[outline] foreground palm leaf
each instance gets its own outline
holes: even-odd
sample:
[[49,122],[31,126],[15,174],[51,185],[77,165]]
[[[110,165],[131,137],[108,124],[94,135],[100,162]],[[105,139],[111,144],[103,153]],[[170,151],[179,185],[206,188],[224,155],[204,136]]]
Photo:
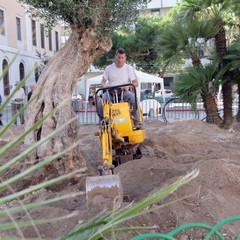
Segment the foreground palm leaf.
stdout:
[[[136,227],[128,228],[130,227],[124,228],[125,227],[120,228],[116,227],[121,224],[122,224],[131,219],[154,211],[160,208],[164,207],[164,205],[160,206],[156,208],[150,206],[168,196],[180,187],[186,184],[198,175],[198,171],[196,170],[181,178],[175,182],[171,184],[157,192],[144,199],[138,203],[133,204],[125,208],[121,209],[108,213],[103,213],[91,220],[87,223],[80,226],[78,226],[62,239],[67,240],[79,240],[77,239],[86,240],[96,240],[100,239],[104,236],[108,236],[114,233],[139,230],[147,229],[143,227]],[[146,210],[147,207],[150,207],[150,208]]]
[[[25,178],[30,176],[34,173],[58,158],[70,151],[77,146],[78,142],[77,142],[67,149],[52,156],[50,156],[45,159],[41,160],[36,164],[24,170],[16,175],[6,179],[4,175],[9,168],[13,168],[23,160],[45,142],[52,138],[55,134],[62,130],[76,118],[73,118],[39,141],[33,144],[21,152],[11,160],[5,163],[0,166],[1,181],[0,186],[0,193],[2,194],[8,188],[10,193],[6,195],[1,195],[0,200],[0,205],[1,209],[0,214],[0,218],[10,217],[11,222],[5,223],[4,224],[0,223],[1,232],[4,232],[9,229],[15,229],[23,238],[20,228],[28,226],[34,226],[40,224],[44,224],[72,217],[75,215],[71,214],[68,216],[61,216],[56,218],[42,219],[35,220],[30,218],[30,221],[20,222],[14,219],[14,214],[19,213],[23,213],[28,214],[28,211],[57,201],[77,196],[83,194],[82,192],[69,194],[71,195],[62,196],[47,200],[25,205],[21,203],[20,197],[22,197],[33,192],[47,187],[64,180],[74,177],[82,171],[81,169],[62,176],[57,177],[22,190],[15,193],[12,187],[14,183],[18,182]],[[4,155],[10,152],[14,147],[22,142],[26,136],[44,123],[57,109],[56,107],[38,121],[32,126],[19,136],[4,145],[0,150],[0,157],[4,157]],[[39,91],[24,107],[24,108],[15,115],[10,122],[0,129],[0,137],[4,135],[10,128],[12,124],[18,117],[31,103],[40,93]],[[24,85],[24,84],[31,73],[23,79],[17,87],[0,107],[0,111],[2,111],[6,105],[10,102],[10,100],[17,90]],[[16,199],[20,202],[20,206],[9,208],[6,204]],[[2,74],[4,75],[7,70]]]

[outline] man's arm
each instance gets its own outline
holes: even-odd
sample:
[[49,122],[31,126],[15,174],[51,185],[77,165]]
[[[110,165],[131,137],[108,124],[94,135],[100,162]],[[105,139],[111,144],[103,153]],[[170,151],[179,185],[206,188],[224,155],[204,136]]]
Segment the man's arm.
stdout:
[[139,83],[138,85],[138,81],[139,80],[135,79],[133,81],[132,79],[132,84],[136,87],[138,87]]
[[103,87],[107,87],[107,81],[103,76],[101,83],[102,88]]
[[127,68],[129,80],[131,80],[131,83],[136,87],[138,87],[139,83],[138,84],[137,76],[132,66],[128,65],[127,64]]

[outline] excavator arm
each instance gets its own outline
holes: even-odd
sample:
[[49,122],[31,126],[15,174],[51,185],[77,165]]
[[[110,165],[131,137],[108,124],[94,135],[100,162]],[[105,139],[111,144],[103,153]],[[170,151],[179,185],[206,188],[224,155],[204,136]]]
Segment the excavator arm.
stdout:
[[120,207],[123,201],[123,192],[121,183],[120,179],[119,174],[113,175],[113,171],[114,167],[112,163],[112,131],[111,108],[111,103],[106,101],[103,105],[104,119],[100,122],[99,135],[102,148],[102,164],[98,167],[98,171],[100,176],[92,177],[87,177],[86,182],[86,188],[87,204],[88,208],[97,205],[101,204],[103,208],[109,209],[118,208]]
[[[125,162],[126,159],[129,160],[133,159],[133,148],[143,142],[145,137],[145,133],[144,130],[138,130],[134,129],[133,119],[130,113],[132,109],[129,102],[123,102],[123,92],[119,101],[117,98],[119,97],[118,92],[111,88],[110,87],[109,91],[113,90],[113,95],[116,99],[113,103],[109,101],[102,102],[103,114],[103,118],[100,123],[99,134],[102,150],[102,159],[101,164],[98,168],[99,176],[93,177],[87,177],[86,182],[86,186],[87,206],[92,207],[102,205],[102,208],[111,209],[121,207],[123,200],[123,191],[119,175],[114,173],[114,167]],[[119,86],[121,89],[127,87],[133,87],[136,96],[136,90],[133,85],[129,84]],[[113,164],[113,148],[114,150],[114,165]],[[141,114],[141,108],[139,112]],[[137,98],[135,102],[137,103]]]
[[106,101],[103,105],[104,119],[101,121],[100,126],[99,132],[100,140],[102,148],[102,165],[98,167],[98,172],[99,170],[100,175],[111,175],[113,174],[112,155],[112,130],[111,109],[111,103]]

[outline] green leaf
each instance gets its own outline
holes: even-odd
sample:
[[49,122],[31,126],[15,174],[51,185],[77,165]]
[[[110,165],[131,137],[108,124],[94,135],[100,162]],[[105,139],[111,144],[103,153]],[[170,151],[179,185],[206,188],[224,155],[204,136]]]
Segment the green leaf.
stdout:
[[[196,170],[191,173],[181,178],[175,182],[162,189],[139,202],[131,205],[122,209],[115,210],[111,213],[104,213],[91,220],[87,223],[83,225],[78,226],[74,229],[66,236],[61,239],[73,240],[77,239],[86,240],[95,240],[99,239],[104,236],[111,235],[112,231],[115,232],[116,226],[138,216],[145,214],[154,210],[149,206],[163,199],[168,196],[177,189],[190,181],[198,175],[198,171]],[[150,209],[146,210],[144,209],[150,207]]]

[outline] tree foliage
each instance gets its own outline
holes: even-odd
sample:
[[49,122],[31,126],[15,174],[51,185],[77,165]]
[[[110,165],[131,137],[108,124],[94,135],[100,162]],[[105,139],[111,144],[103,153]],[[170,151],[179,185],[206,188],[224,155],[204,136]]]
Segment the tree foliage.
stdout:
[[[187,21],[192,21],[194,18],[208,15],[209,17],[219,29],[218,33],[214,37],[216,54],[219,60],[219,70],[223,70],[225,67],[225,62],[224,58],[227,54],[229,43],[231,43],[233,39],[231,39],[230,28],[237,27],[238,29],[239,23],[239,5],[238,1],[234,0],[225,1],[223,0],[184,0],[183,2],[181,14],[183,19]],[[223,96],[224,112],[223,127],[228,128],[231,124],[233,119],[232,116],[232,80],[232,73],[226,72],[223,77],[223,83],[222,90]],[[228,42],[226,41],[228,37]]]
[[171,20],[165,21],[164,26],[160,35],[156,37],[155,43],[158,60],[161,63],[163,71],[167,66],[173,69],[178,65],[179,72],[184,62],[184,59],[188,58],[192,58],[192,64],[197,66],[197,65],[201,64],[200,57],[201,59],[201,52],[209,52],[210,50],[207,44],[208,40],[214,37],[219,30],[219,28],[215,26],[211,20],[206,16],[206,18],[202,19],[195,18],[191,21],[184,21],[175,17]]
[[147,0],[68,0],[64,1],[54,0],[49,1],[43,0],[18,0],[22,3],[27,4],[29,12],[35,17],[39,16],[44,18],[47,22],[49,26],[54,25],[57,21],[61,20],[66,22],[72,27],[76,27],[80,29],[84,29],[89,27],[97,30],[99,34],[111,31],[120,25],[125,25],[130,22],[134,22],[137,16],[137,12],[142,8],[146,6]]
[[187,102],[194,103],[196,102],[198,96],[201,95],[206,95],[210,93],[213,93],[219,86],[221,82],[222,77],[221,73],[218,73],[218,62],[216,61],[211,64],[209,64],[200,68],[190,67],[187,68],[185,72],[178,75],[175,87],[175,93]]
[[[162,33],[158,38],[156,42],[159,59],[166,63],[166,65],[178,62],[180,58],[191,58],[193,66],[197,69],[187,70],[186,74],[176,82],[176,93],[184,98],[184,93],[186,99],[193,101],[193,99],[188,99],[195,93],[197,89],[201,92],[202,97],[206,104],[206,112],[214,110],[218,110],[214,106],[214,102],[211,98],[215,94],[204,90],[208,89],[208,83],[212,84],[214,76],[205,74],[211,72],[225,72],[222,75],[223,81],[224,117],[223,124],[227,127],[230,125],[232,120],[231,79],[233,79],[232,73],[227,72],[225,66],[227,60],[223,58],[227,53],[228,46],[226,39],[230,42],[234,40],[234,36],[236,32],[233,28],[239,25],[239,4],[234,0],[225,1],[223,0],[183,0],[169,16]],[[212,64],[204,67],[201,61],[200,50],[208,53],[208,57],[212,60],[216,55],[218,59],[218,65],[214,64],[214,69]],[[207,41],[214,38],[215,45],[213,49],[208,49]],[[215,114],[212,114],[213,118],[218,122],[220,121]],[[196,83],[200,83],[200,79],[206,79],[199,84],[196,88]],[[208,103],[212,106],[207,106]]]
[[113,34],[112,38],[113,46],[110,52],[106,54],[101,58],[95,61],[94,64],[97,66],[106,66],[114,59],[114,55],[117,49],[121,47],[126,49],[128,53],[129,57],[128,56],[128,61],[137,64],[135,65],[143,66],[152,65],[156,64],[156,55],[154,43],[155,38],[161,33],[162,25],[162,18],[156,17],[151,17],[147,16],[145,17],[139,17],[134,26],[122,27],[117,30]]

